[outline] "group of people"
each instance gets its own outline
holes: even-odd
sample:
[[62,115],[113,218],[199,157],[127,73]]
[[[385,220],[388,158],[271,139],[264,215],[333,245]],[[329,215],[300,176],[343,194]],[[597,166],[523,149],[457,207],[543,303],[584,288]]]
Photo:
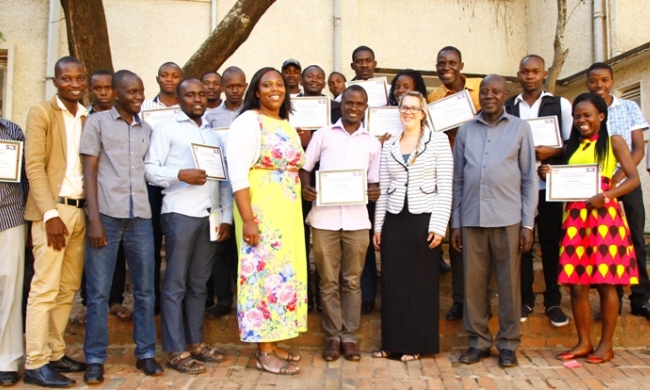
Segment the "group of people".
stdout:
[[[524,92],[510,98],[505,78],[494,74],[478,80],[464,77],[461,51],[449,45],[438,52],[436,70],[442,84],[428,94],[421,73],[406,68],[391,81],[387,104],[397,106],[403,130],[397,137],[374,137],[364,125],[369,96],[361,85],[346,86],[346,77],[313,64],[303,69],[296,59],[286,60],[280,69],[262,68],[247,82],[244,72],[236,67],[206,73],[199,79],[184,76],[176,63],[163,63],[156,78],[161,90],[154,98],[146,101],[142,79],[132,71],[95,71],[87,82],[83,64],[73,57],[63,57],[55,64],[55,97],[30,109],[24,134],[16,124],[0,119],[0,139],[24,141],[24,170],[20,183],[0,182],[0,246],[7,259],[0,269],[7,276],[0,303],[0,382],[6,386],[17,382],[20,360],[26,355],[24,382],[47,387],[70,387],[76,382],[60,373],[83,371],[86,384],[102,383],[109,342],[107,313],[133,318],[136,366],[147,375],[162,375],[163,369],[156,359],[155,313],[161,312],[162,348],[168,353],[167,368],[194,375],[205,371],[205,364],[222,362],[227,356],[203,342],[203,317],[216,318],[231,313],[235,285],[240,340],[257,344],[256,364],[259,369],[282,375],[299,374],[300,353],[276,344],[307,331],[307,310],[321,309],[326,342],[322,355],[325,361],[360,359],[357,337],[361,314],[373,311],[377,279],[375,250],[381,251],[381,347],[371,355],[376,358],[394,356],[405,362],[439,352],[439,274],[442,266],[442,242],[449,228],[453,299],[446,320],[463,320],[470,344],[458,361],[471,365],[490,355],[493,343],[499,351],[499,366],[516,366],[521,326],[534,307],[532,253],[535,225],[541,248],[545,283],[544,310],[554,327],[570,323],[560,306],[560,285],[569,285],[578,344],[557,357],[563,361],[583,357],[595,364],[612,359],[612,340],[624,285],[632,285],[631,312],[650,319],[650,293],[643,240],[645,213],[636,166],[644,157],[642,132],[648,125],[636,104],[612,96],[613,68],[603,63],[592,64],[587,73],[587,91],[571,103],[544,90],[545,62],[537,54],[523,57],[517,74]],[[599,163],[603,190],[586,201],[546,202],[544,179],[555,164]],[[368,204],[318,206],[315,171],[363,170],[366,174]],[[427,104],[467,89],[479,114],[472,120],[445,133],[432,131]],[[291,126],[292,97],[322,95],[327,84],[332,95],[330,125],[314,131]],[[83,363],[66,356],[64,334],[74,296],[83,284],[86,315],[77,320],[86,324]],[[566,147],[535,146],[527,119],[556,115]],[[195,164],[192,148],[196,144],[224,149],[227,180],[214,180]],[[26,346],[23,352],[21,302],[25,246],[30,235],[35,260],[25,323]],[[351,64],[356,80],[372,79],[377,64],[373,50],[363,45],[353,51]],[[589,288],[594,285],[601,297],[602,337],[594,350],[590,337]],[[499,328],[496,338],[489,330],[491,275],[497,280]],[[140,116],[142,110],[177,107],[175,116],[152,127]],[[121,303],[126,265],[130,273],[135,301],[132,314]],[[316,259],[316,276],[309,278],[309,247]],[[94,101],[88,109],[80,103],[89,85]],[[161,249],[164,241],[166,270],[160,282]],[[214,128],[228,128],[226,143]]]

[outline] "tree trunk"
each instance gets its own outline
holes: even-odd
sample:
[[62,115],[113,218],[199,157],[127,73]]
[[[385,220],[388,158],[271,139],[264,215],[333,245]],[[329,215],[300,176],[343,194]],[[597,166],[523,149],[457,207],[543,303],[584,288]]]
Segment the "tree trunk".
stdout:
[[569,50],[564,48],[564,38],[567,19],[567,0],[557,0],[557,7],[558,11],[556,31],[554,42],[554,54],[552,66],[548,69],[547,84],[547,89],[550,93],[554,93],[556,85],[556,83],[569,52]]
[[247,39],[258,21],[267,10],[277,0],[238,0],[212,33],[186,63],[183,68],[183,73],[185,77],[190,76],[199,77],[205,72],[218,69]]
[[[83,63],[87,76],[97,69],[105,69],[113,72],[113,66],[107,25],[102,0],[61,0],[62,7],[65,15],[69,49],[70,55],[75,57]],[[89,92],[85,99],[88,103]]]

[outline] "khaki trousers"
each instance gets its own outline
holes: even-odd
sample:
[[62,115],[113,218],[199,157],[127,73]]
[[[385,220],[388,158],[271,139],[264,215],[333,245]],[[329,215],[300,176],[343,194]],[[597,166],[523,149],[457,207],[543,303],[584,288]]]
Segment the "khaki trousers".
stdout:
[[318,273],[320,277],[320,294],[323,311],[323,327],[325,331],[327,340],[339,339],[343,342],[351,342],[356,343],[358,337],[354,332],[359,328],[361,304],[361,293],[360,282],[365,260],[366,253],[369,243],[369,234],[367,229],[351,231],[334,231],[312,228],[313,248]]
[[0,232],[0,252],[4,258],[0,263],[0,371],[18,371],[23,355],[22,302],[25,248],[27,233],[27,224],[22,224]]
[[52,361],[58,360],[64,356],[65,350],[64,332],[68,322],[74,296],[80,287],[84,261],[86,229],[86,221],[83,209],[58,203],[57,207],[61,219],[66,226],[69,234],[66,238],[66,246],[60,251],[55,251],[52,247],[47,245],[47,237],[44,221],[35,221],[32,225],[33,254],[35,259],[34,272],[27,305],[26,326],[26,369],[36,369]]

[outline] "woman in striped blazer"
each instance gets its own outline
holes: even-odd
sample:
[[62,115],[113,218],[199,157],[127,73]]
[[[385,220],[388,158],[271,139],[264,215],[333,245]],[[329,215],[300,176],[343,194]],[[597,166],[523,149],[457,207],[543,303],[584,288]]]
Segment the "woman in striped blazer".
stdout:
[[381,253],[382,285],[381,301],[382,317],[382,349],[374,353],[374,357],[386,357],[392,354],[397,355],[405,362],[417,359],[423,354],[439,353],[438,317],[439,313],[439,263],[442,259],[441,244],[446,231],[451,209],[453,164],[449,141],[445,134],[433,132],[428,126],[428,111],[424,97],[420,92],[408,92],[401,97],[399,108],[403,131],[400,136],[386,142],[383,147],[380,170],[380,184],[381,194],[376,206],[374,244]]

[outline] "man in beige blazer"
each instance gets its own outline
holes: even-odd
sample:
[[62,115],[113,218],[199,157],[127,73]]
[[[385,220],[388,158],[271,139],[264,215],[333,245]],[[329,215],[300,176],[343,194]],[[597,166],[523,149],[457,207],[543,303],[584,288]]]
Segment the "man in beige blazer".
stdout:
[[28,299],[26,325],[26,360],[24,382],[46,387],[70,387],[76,382],[58,372],[76,372],[85,370],[85,364],[74,361],[65,355],[65,342],[63,337],[70,313],[73,298],[80,286],[83,268],[86,229],[82,165],[79,154],[81,132],[88,112],[80,103],[87,87],[86,77],[82,63],[74,57],[62,57],[55,65],[55,77],[53,81],[58,93],[51,100],[33,106],[29,111],[25,136],[25,166],[30,188],[25,211],[25,219],[32,221],[33,254],[35,259],[34,274]]

